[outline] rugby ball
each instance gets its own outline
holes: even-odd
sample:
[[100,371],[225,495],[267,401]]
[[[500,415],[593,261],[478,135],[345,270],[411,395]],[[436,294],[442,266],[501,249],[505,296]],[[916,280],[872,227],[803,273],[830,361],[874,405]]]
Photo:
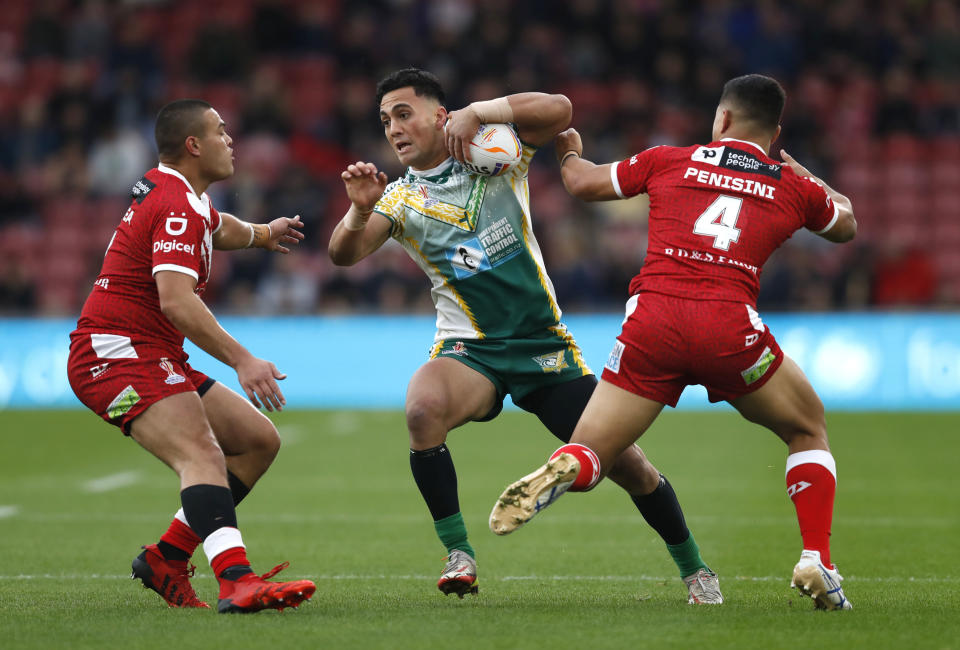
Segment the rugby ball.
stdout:
[[511,127],[506,124],[481,124],[469,145],[471,160],[465,160],[462,165],[470,172],[487,176],[500,176],[519,162],[522,155],[522,146],[517,136]]

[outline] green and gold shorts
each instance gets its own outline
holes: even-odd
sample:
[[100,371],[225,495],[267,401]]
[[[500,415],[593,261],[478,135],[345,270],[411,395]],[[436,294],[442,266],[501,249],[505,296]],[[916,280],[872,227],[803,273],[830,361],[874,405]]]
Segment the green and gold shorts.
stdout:
[[487,377],[495,385],[500,403],[508,393],[515,402],[537,389],[547,386],[566,382],[593,373],[584,361],[581,350],[563,324],[560,324],[522,338],[490,339],[447,339],[436,342],[430,350],[430,359],[446,357],[454,359],[472,368]]

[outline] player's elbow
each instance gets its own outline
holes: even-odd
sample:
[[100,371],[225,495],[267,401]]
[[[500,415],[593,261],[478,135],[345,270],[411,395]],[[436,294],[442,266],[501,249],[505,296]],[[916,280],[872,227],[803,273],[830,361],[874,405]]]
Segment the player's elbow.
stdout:
[[602,198],[595,188],[584,175],[575,173],[563,173],[563,179],[564,185],[569,194],[581,200],[590,202],[600,200]]
[[190,318],[190,313],[199,299],[192,290],[187,289],[186,285],[164,282],[158,282],[158,299],[161,312],[177,329],[183,331],[182,327]]
[[844,230],[842,235],[842,239],[838,240],[841,242],[848,242],[854,239],[857,233],[857,223],[851,214],[848,225]]
[[826,232],[821,234],[826,240],[836,243],[843,243],[851,241],[856,235],[857,231],[857,223],[853,215],[852,211],[842,211],[840,217],[834,225]]
[[572,104],[568,97],[562,94],[550,95],[549,100],[551,104],[551,113],[556,116],[554,121],[559,127],[558,132],[566,128],[570,123],[572,119],[572,115],[573,111]]
[[179,296],[173,295],[164,295],[162,292],[159,297],[159,301],[160,309],[163,314],[170,322],[176,326],[183,321],[187,308],[184,301]]
[[583,184],[578,181],[575,177],[568,180],[565,176],[564,181],[564,186],[570,195],[581,200],[588,201],[590,200],[585,191]]
[[845,211],[837,224],[834,241],[841,243],[849,242],[857,235],[857,223],[851,207]]
[[335,266],[353,266],[358,260],[357,256],[351,254],[343,248],[338,246],[332,242],[328,247],[328,255]]

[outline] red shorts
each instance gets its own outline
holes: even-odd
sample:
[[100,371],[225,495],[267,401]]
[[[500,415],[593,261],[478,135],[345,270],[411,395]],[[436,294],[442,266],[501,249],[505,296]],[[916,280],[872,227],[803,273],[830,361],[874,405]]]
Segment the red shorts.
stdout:
[[627,317],[602,374],[602,379],[638,395],[674,407],[686,385],[701,384],[706,387],[710,402],[728,401],[757,390],[766,383],[782,362],[783,354],[775,339],[753,308],[745,304],[727,301],[685,299],[654,293],[645,292],[632,297],[627,304]]
[[179,393],[195,391],[202,395],[215,382],[205,374],[195,370],[187,363],[187,354],[181,351],[179,355],[163,356],[166,352],[145,346],[135,348],[128,338],[113,334],[75,333],[72,336],[68,365],[68,376],[71,387],[81,402],[108,422],[121,428],[128,436],[130,423],[151,405],[164,398]]

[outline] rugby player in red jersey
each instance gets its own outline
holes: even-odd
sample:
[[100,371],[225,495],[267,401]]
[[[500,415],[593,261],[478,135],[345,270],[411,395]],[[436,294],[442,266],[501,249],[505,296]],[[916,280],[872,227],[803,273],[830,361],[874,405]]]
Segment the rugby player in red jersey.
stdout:
[[[212,248],[231,250],[254,246],[282,253],[302,238],[300,217],[275,219],[268,224],[251,224],[216,210],[205,192],[211,183],[228,178],[234,172],[232,142],[217,111],[201,100],[185,99],[166,104],[158,114],[155,131],[160,163],[133,186],[131,203],[107,247],[102,268],[71,337],[68,373],[72,388],[83,404],[114,425],[179,474],[181,508],[158,543],[147,546],[133,562],[133,575],[175,607],[208,607],[197,598],[188,578],[194,571],[187,561],[201,542],[220,585],[218,607],[219,612],[246,612],[296,606],[316,591],[312,581],[267,582],[284,564],[261,576],[251,571],[234,509],[274,460],[280,445],[277,429],[257,408],[281,409],[285,401],[277,381],[285,377],[271,362],[255,357],[224,330],[200,298],[210,276]],[[185,336],[211,355],[232,367],[250,401],[188,365],[183,343]]]
[[726,400],[748,420],[765,426],[787,443],[786,489],[796,508],[804,548],[793,572],[792,585],[826,609],[851,609],[830,556],[829,542],[836,482],[835,460],[829,450],[823,405],[798,365],[784,354],[756,311],[760,269],[773,251],[802,227],[834,242],[850,241],[857,232],[850,200],[826,185],[782,150],[783,164],[768,155],[777,136],[786,93],[774,79],[756,74],[731,79],[723,89],[713,124],[713,142],[706,146],[654,147],[617,163],[599,165],[582,158],[581,136],[572,128],[556,136],[556,149],[565,186],[572,195],[591,202],[649,194],[649,244],[643,268],[631,283],[624,323],[596,388],[568,445],[559,448],[545,465],[507,488],[492,511],[490,524],[495,533],[506,534],[516,529],[566,491],[588,491],[605,475],[614,459],[646,431],[666,404],[674,407],[685,386],[704,384],[711,402]]

